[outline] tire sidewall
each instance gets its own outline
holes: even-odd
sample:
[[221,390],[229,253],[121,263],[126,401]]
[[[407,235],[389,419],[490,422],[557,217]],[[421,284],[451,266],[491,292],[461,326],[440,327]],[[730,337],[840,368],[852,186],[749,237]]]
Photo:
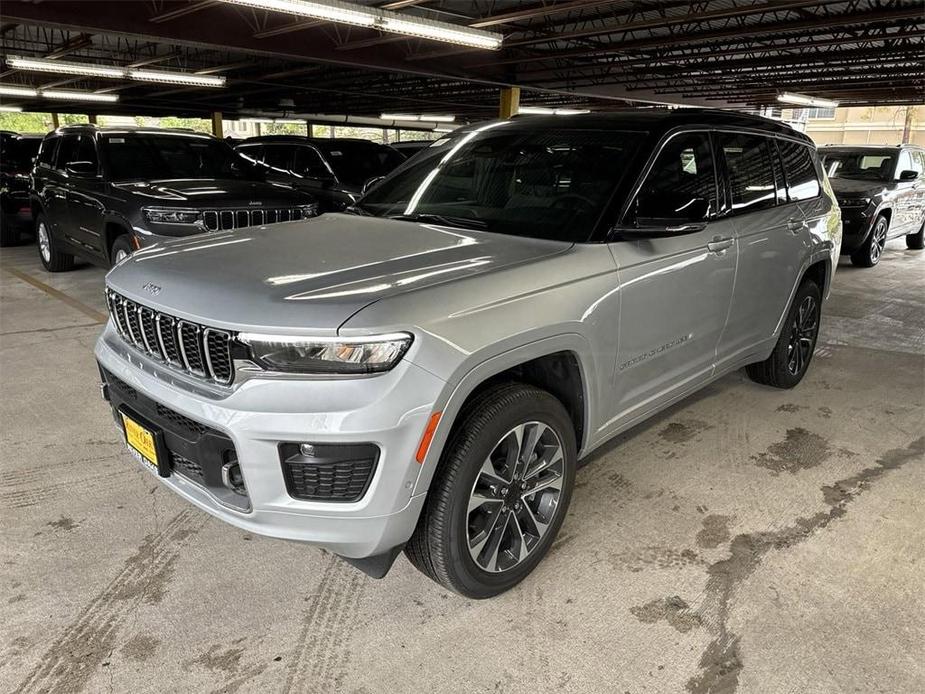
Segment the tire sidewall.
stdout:
[[129,235],[126,233],[117,237],[114,241],[110,250],[110,266],[113,267],[117,264],[116,255],[119,249],[125,250],[129,256],[134,252]]
[[[779,371],[779,380],[782,387],[791,388],[799,384],[809,369],[818,339],[821,320],[821,292],[818,286],[812,281],[806,281],[799,288],[793,299],[780,335],[774,354],[774,367]],[[811,296],[815,299],[816,307],[816,329],[808,358],[801,372],[795,375],[790,373],[788,366],[788,350],[791,327],[796,316],[800,306],[807,296]]]
[[[461,439],[455,436],[451,444],[463,445],[473,437],[479,439],[470,444],[460,468],[447,510],[449,521],[446,525],[448,531],[444,539],[449,556],[448,569],[465,594],[477,598],[489,597],[510,589],[531,573],[547,553],[567,514],[574,484],[577,454],[573,425],[565,409],[553,396],[538,391],[543,397],[535,399],[522,399],[476,430],[460,431]],[[562,492],[556,517],[539,544],[524,562],[502,573],[490,573],[477,566],[469,553],[467,531],[467,509],[470,492],[484,461],[504,435],[519,424],[528,421],[539,421],[554,429],[562,444],[565,462]]]

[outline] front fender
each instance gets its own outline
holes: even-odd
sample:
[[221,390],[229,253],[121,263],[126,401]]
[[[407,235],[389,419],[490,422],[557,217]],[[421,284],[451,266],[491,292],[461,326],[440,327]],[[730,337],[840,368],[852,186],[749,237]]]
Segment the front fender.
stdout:
[[561,352],[570,352],[576,356],[585,396],[583,405],[585,425],[582,440],[578,442],[579,457],[588,445],[590,439],[592,406],[598,396],[592,389],[592,384],[599,382],[594,370],[590,344],[585,337],[577,333],[565,333],[536,340],[496,354],[475,353],[459,367],[448,382],[434,407],[434,411],[442,411],[440,421],[422,465],[413,491],[415,495],[427,491],[452,428],[468,397],[483,383],[490,378],[519,365],[537,358]]

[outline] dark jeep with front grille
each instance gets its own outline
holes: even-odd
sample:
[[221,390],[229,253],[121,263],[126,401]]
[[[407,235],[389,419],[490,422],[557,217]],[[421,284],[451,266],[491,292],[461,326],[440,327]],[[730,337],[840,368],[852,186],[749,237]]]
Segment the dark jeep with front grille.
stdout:
[[76,256],[104,266],[114,265],[134,251],[167,239],[209,232],[303,220],[316,215],[318,208],[315,197],[286,185],[268,182],[261,169],[233,151],[227,143],[211,136],[183,130],[78,125],[60,128],[44,137],[33,173],[30,197],[41,261],[50,272],[71,270]]

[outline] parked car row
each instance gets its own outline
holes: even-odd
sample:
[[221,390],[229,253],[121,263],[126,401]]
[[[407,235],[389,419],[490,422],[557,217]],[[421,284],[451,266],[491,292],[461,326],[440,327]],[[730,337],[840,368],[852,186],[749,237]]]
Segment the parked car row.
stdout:
[[[76,256],[104,266],[114,265],[136,250],[170,239],[202,233],[301,220],[323,212],[343,209],[354,202],[368,181],[378,180],[406,159],[389,147],[361,140],[292,138],[254,138],[239,145],[237,151],[220,139],[190,131],[133,127],[103,128],[88,124],[60,128],[41,139],[9,136],[4,138],[4,243],[15,243],[25,225],[34,225],[42,265],[51,272],[71,270]],[[27,142],[35,146],[29,153]]]
[[30,185],[30,174],[42,140],[42,135],[30,134],[22,134],[6,131],[0,131],[0,246],[9,246],[18,243],[22,237],[33,232],[33,219],[29,195]]
[[810,366],[841,243],[841,215],[811,140],[771,120],[721,111],[679,109],[500,121],[469,126],[406,161],[349,208],[285,227],[231,232],[222,244],[205,237],[141,250],[106,275],[111,319],[96,346],[105,396],[133,454],[162,482],[197,507],[250,532],[321,545],[378,578],[402,550],[422,573],[463,595],[482,599],[511,588],[534,569],[552,545],[569,508],[577,461],[619,433],[741,366],[758,383],[787,389],[798,385]]

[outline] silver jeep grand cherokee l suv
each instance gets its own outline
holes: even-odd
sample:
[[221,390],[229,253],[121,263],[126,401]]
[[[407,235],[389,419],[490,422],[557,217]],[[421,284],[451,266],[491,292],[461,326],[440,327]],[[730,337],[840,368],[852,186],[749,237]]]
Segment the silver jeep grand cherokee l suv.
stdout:
[[384,576],[402,548],[415,567],[445,586],[471,598],[492,596],[518,583],[540,562],[563,522],[573,488],[577,461],[623,430],[740,366],[761,384],[789,388],[800,382],[813,355],[820,315],[840,250],[840,214],[810,140],[780,123],[726,112],[679,110],[564,117],[527,117],[469,127],[427,149],[374,188],[350,211],[260,230],[240,229],[171,242],[134,254],[107,275],[110,320],[96,347],[104,391],[131,450],[162,482],[200,508],[247,531],[321,545],[374,576]]

